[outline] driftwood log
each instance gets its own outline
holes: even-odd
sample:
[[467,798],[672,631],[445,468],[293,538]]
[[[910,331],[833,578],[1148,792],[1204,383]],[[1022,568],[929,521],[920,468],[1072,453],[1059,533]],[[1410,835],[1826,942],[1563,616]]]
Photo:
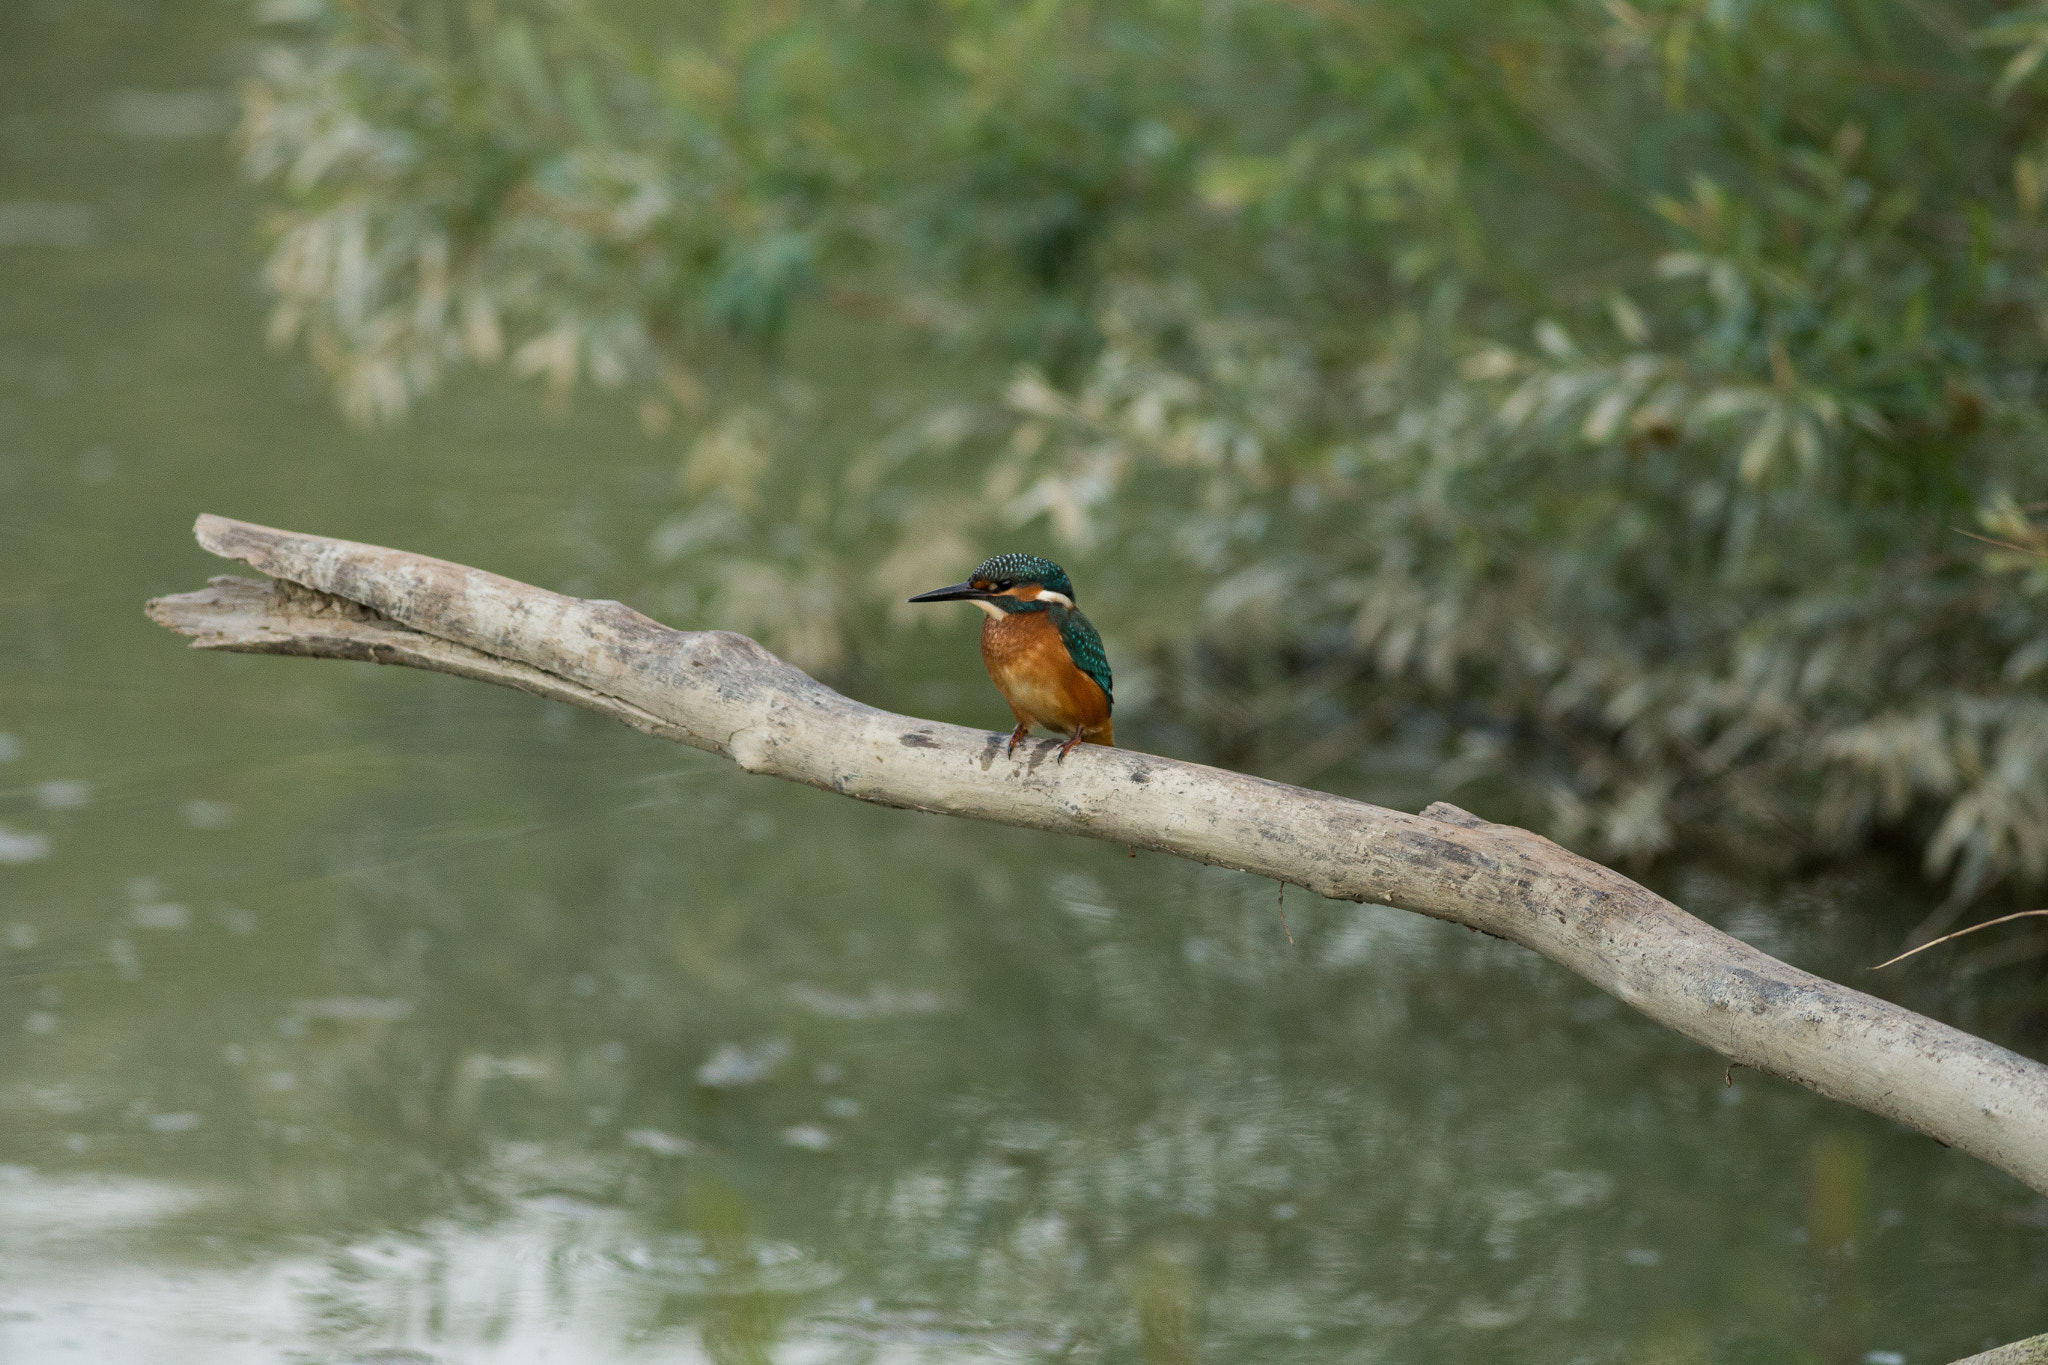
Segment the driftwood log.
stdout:
[[1737,1062],[1882,1116],[1989,1163],[2048,1195],[2048,1067],[1906,1009],[1796,969],[1704,923],[1634,882],[1528,831],[1488,823],[1444,803],[1417,816],[1196,764],[1086,745],[1056,765],[1053,741],[1034,741],[1005,758],[1006,736],[895,715],[849,700],[736,633],[674,631],[618,603],[569,598],[479,570],[400,551],[201,516],[195,534],[208,551],[250,564],[275,582],[216,577],[206,590],[152,600],[150,617],[207,649],[361,660],[422,668],[509,686],[585,707],[655,735],[729,758],[745,769],[876,803],[1130,844],[1291,883],[1333,899],[1384,904],[1458,923],[1532,948],[1657,1021]]

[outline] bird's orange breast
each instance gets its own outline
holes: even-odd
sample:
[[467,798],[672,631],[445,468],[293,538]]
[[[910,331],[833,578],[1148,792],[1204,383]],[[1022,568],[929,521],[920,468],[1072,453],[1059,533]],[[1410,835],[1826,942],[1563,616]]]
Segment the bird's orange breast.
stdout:
[[982,655],[989,675],[1019,718],[1067,734],[1104,729],[1110,718],[1110,704],[1100,685],[1074,664],[1057,627],[1046,611],[1014,612],[983,622]]

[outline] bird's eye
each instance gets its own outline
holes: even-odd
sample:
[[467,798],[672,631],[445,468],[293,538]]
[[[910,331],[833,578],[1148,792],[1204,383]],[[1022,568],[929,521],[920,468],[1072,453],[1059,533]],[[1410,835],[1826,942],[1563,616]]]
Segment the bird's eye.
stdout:
[[1012,580],[1000,580],[996,585],[996,590],[1000,592],[1006,592],[1014,586]]

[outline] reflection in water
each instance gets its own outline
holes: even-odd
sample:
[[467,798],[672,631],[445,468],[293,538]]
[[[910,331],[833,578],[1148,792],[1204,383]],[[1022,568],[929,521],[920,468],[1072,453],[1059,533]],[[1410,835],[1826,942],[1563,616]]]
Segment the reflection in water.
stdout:
[[1868,1242],[1865,1226],[1870,1217],[1869,1158],[1861,1136],[1844,1132],[1821,1132],[1811,1139],[1806,1156],[1806,1242],[1818,1284],[1813,1342],[1817,1356],[1828,1365],[1848,1365],[1861,1360],[1870,1328],[1869,1292],[1856,1268],[1860,1242]]
[[[776,1339],[757,1327],[772,1296],[818,1288],[834,1273],[792,1247],[760,1242],[734,1267],[722,1267],[686,1237],[652,1253],[622,1210],[547,1194],[515,1201],[487,1227],[436,1222],[408,1236],[382,1235],[248,1263],[209,1237],[179,1248],[177,1229],[225,1194],[154,1180],[52,1180],[14,1169],[0,1184],[0,1226],[7,1228],[0,1327],[9,1360],[253,1361],[308,1357],[350,1362],[550,1360],[564,1362],[731,1360],[735,1342],[758,1358]],[[790,1336],[782,1358],[821,1358],[862,1323],[852,1316]],[[157,1242],[159,1257],[137,1257],[138,1244]],[[952,1342],[982,1344],[972,1333],[954,1333]],[[711,1306],[699,1316],[678,1301]]]
[[[210,127],[231,8],[74,0],[0,18],[0,148],[20,202],[79,209],[0,216],[0,654],[0,1262],[0,1359],[36,1361],[1475,1361],[1936,1361],[2032,1330],[2048,1291],[2048,1202],[1921,1139],[1715,1062],[1524,952],[1396,912],[1289,899],[1290,943],[1265,884],[1110,849],[878,810],[769,784],[527,697],[367,667],[188,655],[139,618],[140,600],[219,570],[184,540],[198,507],[420,547],[576,591],[633,598],[674,477],[672,455],[602,409],[544,424],[522,394],[458,393],[403,434],[345,435],[297,368],[261,354],[246,213]],[[1678,877],[1678,897],[1782,955],[1837,974],[1870,962],[1870,908],[1916,891],[1843,875],[1764,892],[1697,868]],[[864,697],[984,696],[970,654],[958,678],[861,679]]]
[[[207,865],[69,913],[68,928],[129,949],[45,974],[58,1027],[11,1051],[1,1099],[25,1167],[10,1188],[25,1208],[77,1206],[71,1253],[28,1231],[9,1243],[7,1283],[35,1283],[36,1319],[5,1323],[9,1358],[33,1359],[101,1315],[98,1293],[61,1288],[94,1264],[121,1261],[126,1307],[107,1320],[166,1353],[210,1319],[255,1342],[296,1342],[338,1361],[401,1348],[448,1360],[555,1359],[1021,1359],[1186,1360],[1470,1357],[1851,1360],[1891,1342],[1950,1340],[1956,1299],[1986,1320],[2012,1309],[1980,1268],[2031,1265],[2027,1197],[1916,1140],[1718,1066],[1515,949],[1386,909],[1304,905],[1286,942],[1263,885],[1074,844],[1048,870],[1041,843],[734,781],[668,780],[658,801],[628,768],[674,760],[636,737],[589,728],[579,789],[511,779],[532,758],[517,741],[466,756],[477,770],[415,825],[393,817],[426,775],[407,766],[370,788],[320,874],[239,889],[259,928],[200,913],[147,935],[132,926],[138,905],[207,904]],[[715,853],[750,814],[804,831],[801,857],[723,861]],[[518,736],[522,698],[411,730],[415,749],[451,743],[440,724]],[[96,1219],[89,1191],[118,1175],[130,1182]],[[1688,898],[1750,897],[1701,877]]]

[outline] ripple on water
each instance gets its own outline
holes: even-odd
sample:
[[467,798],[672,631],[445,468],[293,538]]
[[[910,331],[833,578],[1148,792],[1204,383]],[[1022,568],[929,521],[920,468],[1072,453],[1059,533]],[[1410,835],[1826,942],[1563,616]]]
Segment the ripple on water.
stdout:
[[18,831],[0,824],[0,864],[23,864],[40,860],[49,856],[52,850],[51,842],[48,836],[39,832]]
[[760,1293],[803,1294],[829,1287],[840,1279],[844,1271],[794,1244],[759,1238],[743,1238],[733,1250],[712,1251],[702,1238],[690,1233],[661,1235],[623,1244],[613,1249],[612,1259],[625,1269],[660,1281],[669,1292],[713,1296]]
[[956,1317],[931,1308],[881,1308],[864,1301],[856,1313],[822,1315],[812,1323],[826,1339],[900,1346],[962,1347],[976,1350],[977,1358],[987,1352],[1022,1352],[1035,1356],[1068,1349],[1075,1341],[1071,1329],[1045,1324],[1001,1324]]

